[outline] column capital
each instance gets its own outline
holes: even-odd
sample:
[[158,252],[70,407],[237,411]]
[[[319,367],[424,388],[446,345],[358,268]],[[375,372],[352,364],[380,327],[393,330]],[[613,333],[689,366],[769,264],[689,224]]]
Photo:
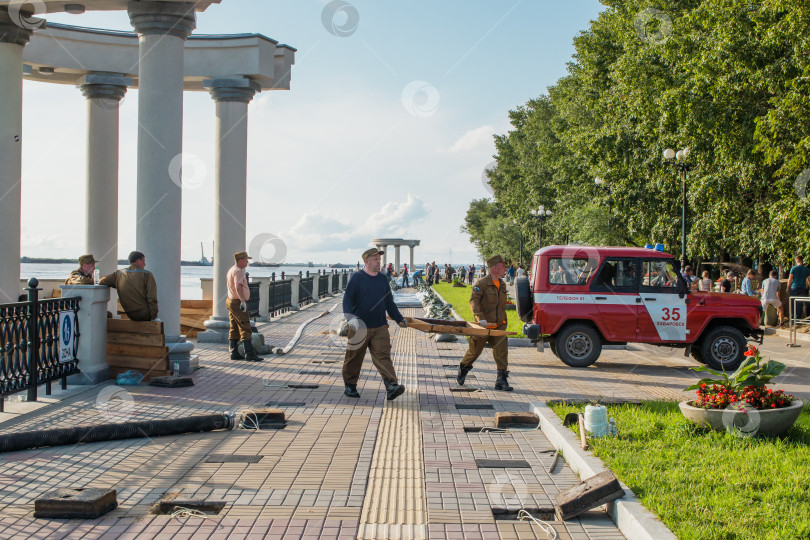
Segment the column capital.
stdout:
[[191,2],[177,3],[172,3],[157,1],[148,1],[130,0],[128,6],[128,12],[132,26],[139,35],[169,35],[187,39],[196,27],[196,21],[195,4]]
[[102,99],[113,100],[117,102],[121,100],[127,91],[127,87],[132,85],[132,79],[125,77],[121,74],[111,73],[102,73],[89,73],[83,77],[77,82],[77,86],[82,92],[87,99]]
[[35,29],[45,28],[46,24],[45,20],[32,18],[32,13],[23,11],[18,5],[16,11],[10,12],[8,7],[0,7],[0,43],[8,43],[17,44],[23,46],[28,43]]
[[217,102],[236,102],[249,103],[253,98],[256,92],[261,92],[261,85],[257,82],[248,78],[213,78],[203,80],[203,87],[208,89],[213,99]]

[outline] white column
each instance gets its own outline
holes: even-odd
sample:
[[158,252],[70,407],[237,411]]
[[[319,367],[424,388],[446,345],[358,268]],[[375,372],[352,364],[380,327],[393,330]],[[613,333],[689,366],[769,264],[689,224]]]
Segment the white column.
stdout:
[[401,270],[400,257],[400,249],[401,245],[396,243],[394,247],[395,251],[395,271],[399,274]]
[[[198,342],[226,343],[229,328],[228,315],[226,304],[227,296],[226,276],[229,268],[234,264],[233,254],[246,249],[246,226],[248,105],[260,87],[256,82],[243,78],[228,79],[210,79],[203,82],[216,103],[216,147],[215,154],[216,166],[215,189],[216,204],[214,210],[215,237],[213,307],[212,317],[205,322],[206,332],[198,334]],[[264,295],[268,294],[265,286]],[[256,257],[260,254],[250,254]]]
[[387,264],[387,245],[382,244],[384,245],[378,245],[376,246],[378,250],[383,251],[382,258],[382,268],[384,269]]
[[[87,99],[87,174],[86,197],[86,252],[94,255],[101,275],[109,274],[117,270],[118,250],[118,177],[119,155],[119,104],[132,80],[120,74],[108,73],[92,73],[83,77],[77,85]],[[117,295],[111,294],[108,310],[115,315]]]
[[414,272],[414,246],[415,245],[411,244],[407,247],[409,247],[409,272],[412,273]]
[[154,275],[157,283],[159,310],[171,355],[170,361],[179,360],[178,355],[186,355],[194,348],[180,336],[181,240],[181,211],[182,207],[180,173],[170,169],[182,162],[182,145],[184,42],[196,26],[194,3],[173,3],[129,0],[128,11],[131,22],[139,37],[139,79],[137,177],[137,202],[136,249],[145,253],[148,268]]
[[21,191],[22,99],[23,47],[29,41],[32,31],[14,24],[8,14],[7,7],[2,7],[0,11],[0,211],[3,230],[0,238],[0,303],[15,302],[19,296],[21,241]]

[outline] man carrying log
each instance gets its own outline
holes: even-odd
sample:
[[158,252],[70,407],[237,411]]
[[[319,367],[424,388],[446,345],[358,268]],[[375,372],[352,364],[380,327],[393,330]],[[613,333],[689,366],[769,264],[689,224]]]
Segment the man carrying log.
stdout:
[[[507,290],[505,282],[501,278],[506,274],[506,267],[503,259],[499,254],[485,261],[489,270],[488,274],[474,282],[470,300],[470,305],[476,320],[481,327],[492,329],[505,330],[507,325],[506,307],[507,297]],[[475,361],[480,355],[488,341],[491,346],[497,369],[497,376],[495,390],[512,391],[513,389],[508,382],[508,339],[506,335],[485,337],[470,336],[468,349],[461,361],[457,377],[458,384],[463,385],[469,372],[472,368]]]
[[388,400],[392,400],[405,392],[405,387],[399,384],[390,355],[391,349],[391,339],[386,318],[386,313],[402,327],[407,327],[407,323],[394,302],[388,279],[380,272],[382,251],[372,248],[363,252],[364,269],[353,274],[347,284],[343,300],[343,311],[348,323],[348,333],[349,343],[346,350],[342,374],[344,379],[345,387],[344,393],[347,397],[360,398],[357,385],[366,350],[370,350],[373,364],[382,376]]

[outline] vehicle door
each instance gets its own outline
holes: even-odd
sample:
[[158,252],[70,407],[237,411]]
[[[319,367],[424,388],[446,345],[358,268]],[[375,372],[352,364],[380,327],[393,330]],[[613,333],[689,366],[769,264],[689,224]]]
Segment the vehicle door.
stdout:
[[637,337],[639,303],[638,274],[637,260],[632,258],[608,258],[603,263],[590,289],[593,300],[596,305],[605,328],[608,334],[606,338],[612,341],[635,341]]
[[671,259],[641,259],[642,268],[641,279],[639,289],[642,309],[639,310],[639,329],[638,342],[665,343],[682,342],[687,340],[687,321],[688,317],[686,295],[681,293],[685,291],[685,286]]

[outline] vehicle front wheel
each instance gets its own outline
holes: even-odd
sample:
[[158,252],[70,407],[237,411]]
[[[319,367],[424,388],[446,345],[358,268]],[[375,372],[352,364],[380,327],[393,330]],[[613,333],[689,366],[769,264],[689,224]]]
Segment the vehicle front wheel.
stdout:
[[725,326],[721,326],[710,331],[701,341],[700,351],[703,361],[712,369],[730,372],[736,370],[742,362],[746,348],[746,340],[744,335],[736,328]]
[[602,345],[601,337],[597,331],[590,326],[582,324],[573,324],[564,328],[555,338],[555,354],[566,364],[572,367],[586,367],[595,363],[601,353]]

